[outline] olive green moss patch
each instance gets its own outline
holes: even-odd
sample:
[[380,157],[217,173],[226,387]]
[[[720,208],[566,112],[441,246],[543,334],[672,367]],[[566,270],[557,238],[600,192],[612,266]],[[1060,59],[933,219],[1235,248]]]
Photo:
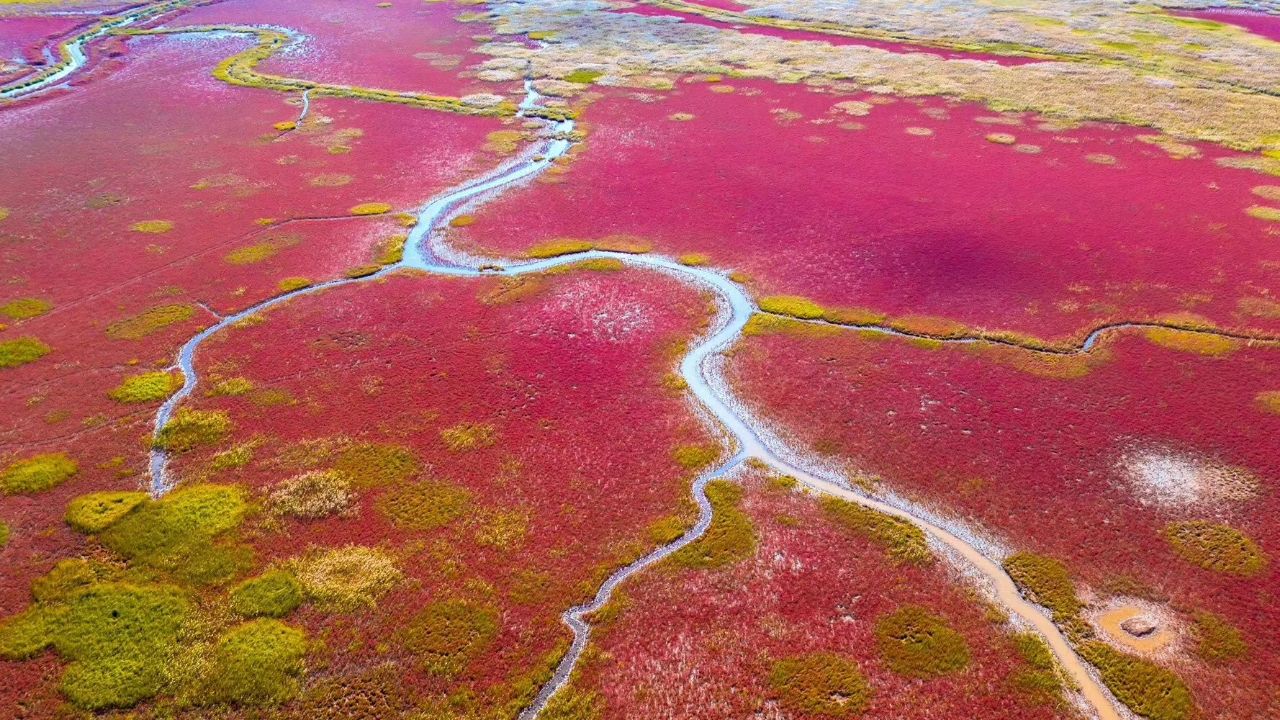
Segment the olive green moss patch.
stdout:
[[1185,560],[1205,569],[1230,575],[1248,577],[1256,575],[1267,567],[1267,559],[1253,540],[1234,528],[1201,520],[1173,522],[1164,529],[1164,537],[1176,553]]
[[398,527],[426,531],[442,527],[460,516],[470,507],[471,493],[465,489],[442,481],[428,480],[415,483],[398,485],[378,500],[378,508]]
[[362,443],[351,446],[339,454],[332,469],[342,472],[356,488],[367,488],[385,486],[404,481],[420,470],[420,463],[416,456],[408,449],[398,445],[367,443]]
[[74,528],[84,533],[96,533],[106,529],[147,499],[148,495],[142,492],[120,491],[106,491],[87,494],[75,498],[69,503],[65,516],[66,522]]
[[273,570],[245,581],[234,587],[230,593],[231,608],[236,613],[250,617],[270,617],[277,618],[285,616],[302,604],[304,597],[302,585],[291,573],[283,570]]
[[933,559],[923,530],[908,521],[869,509],[853,502],[834,497],[822,497],[821,504],[828,516],[840,526],[870,539],[883,547],[890,558],[899,563],[921,565],[929,564]]
[[116,388],[109,392],[109,397],[118,402],[126,404],[136,404],[160,401],[166,399],[183,385],[183,379],[180,374],[162,371],[143,373],[125,378]]
[[121,340],[138,340],[160,331],[169,326],[189,320],[194,316],[195,310],[192,306],[179,304],[170,304],[150,308],[134,316],[120,320],[107,326],[106,333],[109,338]]
[[948,626],[944,619],[919,606],[909,605],[879,619],[875,627],[877,645],[884,662],[893,672],[906,677],[929,678],[953,673],[964,669],[970,662],[970,652],[965,638]]
[[753,556],[758,542],[757,533],[750,519],[740,508],[743,496],[743,488],[731,482],[717,479],[707,484],[706,493],[714,512],[712,523],[703,536],[670,555],[667,561],[676,566],[691,569],[711,569],[722,568]]
[[1151,661],[1121,652],[1100,641],[1087,641],[1076,646],[1082,656],[1097,669],[1103,681],[1115,696],[1135,713],[1150,720],[1185,720],[1196,715],[1194,701],[1189,690],[1177,675]]
[[75,475],[78,470],[78,464],[64,453],[47,453],[11,462],[0,474],[0,490],[6,495],[35,493],[53,488]]
[[1019,553],[1008,557],[1003,564],[1004,568],[1018,586],[1034,602],[1052,611],[1055,621],[1064,622],[1077,616],[1082,607],[1067,568],[1059,561],[1050,557],[1028,553]]
[[15,339],[0,342],[0,368],[12,368],[27,364],[38,360],[51,352],[52,348],[35,337],[21,337]]
[[160,430],[153,441],[153,448],[177,452],[186,452],[198,447],[219,443],[232,429],[232,424],[226,412],[197,410],[186,408],[178,410]]
[[0,307],[0,314],[14,320],[23,320],[33,318],[48,313],[53,307],[52,303],[39,298],[23,298],[10,301]]
[[306,648],[305,634],[300,630],[273,619],[258,619],[235,627],[220,638],[214,651],[213,666],[208,676],[204,701],[240,706],[257,706],[278,705],[295,697],[299,689],[299,676],[303,673]]
[[793,712],[835,718],[856,717],[866,710],[873,691],[854,660],[830,653],[813,653],[776,661],[770,671],[769,684],[783,706]]
[[165,668],[176,650],[180,626],[188,612],[188,602],[174,589],[161,586],[140,586],[118,583],[101,583],[88,586],[56,602],[40,602],[0,625],[0,657],[12,660],[30,658],[49,646],[69,660],[59,688],[74,705],[91,710],[129,707],[160,692],[165,682]]
[[1222,665],[1246,656],[1249,649],[1242,633],[1224,618],[1216,614],[1208,612],[1197,612],[1195,616],[1192,630],[1193,644],[1192,651],[1197,657],[1213,665]]
[[462,671],[470,661],[490,645],[499,630],[496,613],[490,609],[462,601],[451,600],[433,603],[422,610],[406,629],[405,646],[417,656],[426,671],[434,675],[452,676]]

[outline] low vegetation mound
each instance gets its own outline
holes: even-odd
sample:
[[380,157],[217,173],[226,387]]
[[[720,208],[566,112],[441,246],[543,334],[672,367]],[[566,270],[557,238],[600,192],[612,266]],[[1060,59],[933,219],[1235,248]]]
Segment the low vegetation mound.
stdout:
[[159,431],[153,441],[153,448],[175,452],[186,452],[202,446],[212,445],[221,441],[232,429],[232,423],[227,413],[223,411],[210,411],[181,408]]
[[395,525],[402,528],[427,531],[442,527],[462,515],[471,504],[471,494],[467,490],[443,481],[429,480],[415,483],[396,486],[379,500],[378,507]]
[[1246,656],[1249,650],[1242,633],[1224,618],[1211,612],[1197,612],[1195,616],[1192,631],[1193,644],[1192,651],[1200,659],[1212,665],[1223,665]]
[[1055,621],[1062,622],[1077,617],[1082,607],[1067,568],[1058,560],[1045,556],[1028,553],[1019,553],[1008,557],[1003,564],[1005,570],[1019,587],[1033,602],[1049,609],[1053,614]]
[[287,615],[301,605],[304,599],[304,592],[301,584],[289,571],[276,569],[247,580],[232,588],[230,595],[231,608],[235,612],[246,617],[266,617],[279,618]]
[[1249,577],[1256,575],[1266,567],[1267,560],[1261,549],[1250,538],[1234,528],[1201,520],[1173,522],[1164,528],[1163,535],[1174,551],[1185,560],[1205,569],[1230,575]]
[[1148,660],[1121,652],[1100,641],[1087,641],[1077,645],[1081,655],[1097,669],[1103,681],[1113,694],[1133,712],[1150,720],[1186,720],[1196,715],[1195,704],[1188,688],[1174,673]]
[[420,463],[416,456],[408,449],[398,445],[369,443],[360,443],[343,450],[338,456],[332,468],[341,472],[351,480],[353,486],[360,489],[385,486],[401,482],[420,471]]
[[495,427],[489,423],[477,423],[463,422],[442,430],[440,435],[446,446],[452,451],[457,452],[493,446],[497,439]]
[[160,401],[165,399],[182,386],[183,382],[181,376],[175,373],[159,371],[143,373],[125,378],[120,384],[109,393],[109,397],[118,402],[126,404],[136,404]]
[[1009,681],[1014,691],[1024,697],[1033,704],[1061,707],[1064,702],[1062,681],[1056,662],[1048,645],[1040,636],[1032,632],[1019,632],[1012,636],[1013,645],[1019,656],[1026,663],[1026,667],[1018,669],[1010,676]]
[[34,337],[21,337],[12,340],[0,341],[0,368],[12,368],[31,363],[43,357],[52,351],[51,347]]
[[0,490],[6,495],[35,493],[47,490],[61,484],[78,472],[78,463],[63,453],[47,453],[11,462],[0,474]]
[[353,545],[314,552],[296,562],[294,570],[307,595],[323,609],[347,612],[376,607],[377,599],[389,591],[401,580],[402,576],[393,558],[380,549]]
[[64,518],[70,526],[84,533],[96,533],[105,530],[139,505],[149,499],[147,493],[132,491],[106,491],[87,494],[74,498],[69,504]]
[[856,717],[865,711],[872,695],[872,688],[854,661],[839,655],[828,653],[814,653],[779,660],[774,663],[769,676],[769,684],[784,707],[794,712],[823,717],[840,718]]
[[899,564],[927,565],[933,560],[924,532],[917,526],[907,521],[868,509],[856,503],[828,496],[822,499],[821,503],[828,516],[842,527],[866,537],[884,547],[889,557]]
[[405,644],[419,659],[424,669],[434,675],[453,676],[464,670],[469,662],[486,649],[497,635],[499,628],[497,617],[493,610],[471,603],[458,600],[447,600],[430,604],[414,619],[406,630]]
[[953,673],[964,669],[970,663],[970,652],[967,642],[963,636],[948,626],[944,619],[919,606],[909,605],[879,619],[875,627],[877,645],[884,662],[894,672],[905,677],[930,678]]
[[239,706],[273,706],[286,702],[298,694],[299,678],[304,670],[306,638],[302,631],[273,619],[259,619],[234,627],[217,641],[203,701]]
[[39,298],[20,298],[8,302],[0,307],[0,314],[5,316],[12,320],[24,320],[40,316],[49,312],[53,307],[52,303]]
[[136,315],[107,325],[106,333],[109,338],[120,340],[138,340],[160,331],[172,325],[190,320],[195,314],[194,308],[188,305],[178,304],[170,304],[150,308]]
[[353,500],[350,481],[344,473],[334,470],[314,470],[297,475],[278,484],[270,493],[269,502],[272,510],[278,513],[304,519],[314,519],[341,514],[348,510]]
[[669,562],[678,567],[690,569],[719,569],[754,556],[758,541],[757,533],[749,516],[740,509],[743,497],[743,488],[731,482],[717,479],[707,484],[706,493],[713,509],[713,521],[703,536],[669,556]]

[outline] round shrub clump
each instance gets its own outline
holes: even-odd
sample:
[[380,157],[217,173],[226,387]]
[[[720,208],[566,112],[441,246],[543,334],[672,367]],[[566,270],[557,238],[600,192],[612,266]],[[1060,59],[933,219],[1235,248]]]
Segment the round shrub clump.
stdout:
[[9,368],[16,367],[36,361],[52,351],[51,347],[34,337],[21,337],[16,339],[0,342],[0,368]]
[[201,446],[214,444],[222,440],[232,430],[232,424],[226,412],[220,411],[205,411],[182,408],[161,429],[152,442],[154,448],[168,451],[185,452]]
[[856,717],[866,710],[873,690],[854,661],[839,655],[828,653],[815,653],[775,661],[769,676],[770,685],[783,706],[794,712],[836,718]]
[[426,531],[442,527],[460,516],[470,506],[471,494],[467,490],[445,482],[435,481],[425,481],[416,483],[400,485],[392,489],[379,500],[378,507],[397,527]]
[[887,666],[896,673],[907,677],[928,678],[949,674],[964,669],[970,662],[970,652],[965,638],[946,624],[945,620],[918,606],[909,605],[881,618],[876,624],[875,631],[878,648]]
[[412,622],[406,631],[405,646],[418,656],[427,672],[438,675],[451,676],[461,672],[471,660],[489,646],[499,630],[495,612],[464,601],[449,600],[429,604]]
[[280,705],[297,695],[299,687],[298,679],[304,669],[306,638],[302,631],[274,619],[259,619],[235,627],[220,638],[214,651],[213,666],[207,681],[205,701],[240,706]]
[[64,453],[48,453],[34,456],[10,463],[0,475],[0,490],[7,495],[33,493],[50,489],[62,483],[74,475],[78,470],[78,464]]
[[316,601],[322,608],[340,611],[349,611],[375,607],[377,599],[394,587],[402,576],[392,557],[380,549],[352,545],[314,553],[296,563],[296,574],[308,596]]
[[87,533],[96,533],[106,529],[147,499],[148,495],[142,492],[120,491],[106,491],[86,494],[73,499],[69,504],[65,516],[66,522],[77,530]]
[[23,320],[33,318],[48,313],[54,306],[49,302],[39,298],[23,298],[13,300],[0,307],[0,314],[14,320]]
[[304,598],[302,586],[292,574],[283,570],[274,570],[243,582],[233,588],[230,593],[231,608],[236,613],[250,617],[263,616],[277,618],[285,616],[300,606]]
[[1256,575],[1266,567],[1267,560],[1261,549],[1250,538],[1234,528],[1201,520],[1173,522],[1164,529],[1164,537],[1176,553],[1185,560],[1205,569],[1230,575],[1248,577]]
[[166,399],[184,383],[180,375],[168,372],[159,371],[144,373],[125,378],[118,386],[109,393],[109,397],[118,402],[126,404],[135,404],[153,402]]

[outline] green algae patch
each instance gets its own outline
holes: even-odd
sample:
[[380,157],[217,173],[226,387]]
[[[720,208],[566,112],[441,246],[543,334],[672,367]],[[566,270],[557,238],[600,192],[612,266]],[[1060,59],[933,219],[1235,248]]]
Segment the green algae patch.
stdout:
[[1078,646],[1079,653],[1097,669],[1103,682],[1120,701],[1136,714],[1151,720],[1188,720],[1196,715],[1195,703],[1189,690],[1177,675],[1151,661],[1121,652],[1100,641],[1087,641]]
[[86,494],[73,499],[68,505],[64,520],[76,530],[86,533],[96,533],[105,530],[149,498],[144,492],[122,491],[106,491]]
[[11,462],[0,475],[0,491],[7,495],[35,493],[50,489],[66,481],[78,471],[78,464],[64,453],[47,453]]
[[1193,640],[1192,652],[1200,659],[1212,665],[1223,665],[1246,656],[1249,649],[1242,633],[1224,618],[1212,612],[1197,612],[1194,617],[1194,622],[1191,633]]
[[160,429],[153,441],[153,448],[176,452],[186,452],[199,447],[218,443],[232,430],[232,424],[226,412],[222,411],[206,411],[182,408]]
[[24,320],[40,316],[49,312],[53,307],[52,303],[39,298],[23,298],[10,301],[0,306],[0,314],[14,320]]
[[465,489],[446,482],[429,480],[416,483],[399,485],[378,500],[378,509],[398,527],[416,530],[428,531],[443,527],[459,517],[471,506],[471,493]]
[[182,376],[176,373],[158,371],[138,374],[126,378],[108,394],[111,399],[124,404],[137,404],[154,402],[166,399],[184,384]]
[[875,628],[878,649],[886,665],[894,672],[905,677],[930,678],[959,672],[968,666],[970,659],[970,650],[964,637],[947,625],[946,620],[917,605],[907,605],[877,621]]
[[169,304],[150,308],[134,316],[110,324],[106,329],[107,336],[112,339],[123,340],[139,340],[173,325],[190,320],[195,315],[195,310],[192,306],[180,304]]
[[853,659],[830,653],[813,653],[796,657],[782,659],[774,662],[769,675],[769,684],[783,706],[793,712],[835,718],[857,717],[866,710],[873,693],[872,688]]
[[499,627],[496,613],[491,609],[460,600],[448,600],[430,604],[416,616],[405,631],[405,647],[416,655],[425,671],[434,675],[450,677],[462,672],[470,662],[490,645],[498,633]]
[[863,536],[884,547],[886,552],[895,562],[903,564],[926,565],[933,561],[924,532],[917,526],[905,520],[874,511],[853,502],[828,496],[821,499],[821,504],[828,517],[842,527]]
[[1267,567],[1267,559],[1262,551],[1252,539],[1232,527],[1201,520],[1173,522],[1165,527],[1163,535],[1174,551],[1185,560],[1207,570],[1242,577],[1253,577]]
[[90,710],[130,707],[159,693],[165,684],[165,668],[177,648],[180,627],[188,611],[188,603],[174,588],[99,582],[57,602],[39,602],[20,615],[10,618],[0,628],[0,657],[11,660],[29,659],[49,646],[69,661],[59,688],[74,705]]
[[377,599],[393,588],[403,578],[392,556],[379,549],[352,545],[345,547],[313,552],[294,563],[294,570],[307,595],[323,609],[346,612],[377,607]]
[[824,314],[824,309],[816,303],[804,297],[796,296],[775,295],[761,298],[758,304],[761,311],[768,313],[783,315],[800,319],[821,319]]
[[1005,570],[1031,601],[1052,611],[1055,622],[1064,622],[1077,616],[1082,607],[1067,568],[1055,558],[1029,553],[1019,553],[1008,557],[1003,564]]
[[490,423],[477,423],[463,422],[441,430],[440,437],[451,451],[457,452],[492,446],[496,443],[496,428]]
[[341,452],[334,463],[333,469],[341,472],[350,479],[352,486],[359,489],[386,486],[404,481],[419,471],[421,466],[420,461],[411,451],[402,446],[389,444],[361,443],[352,446]]
[[230,595],[231,609],[238,614],[249,617],[268,617],[277,618],[285,616],[301,605],[304,599],[304,592],[300,582],[290,573],[284,570],[273,570],[245,581],[232,588]]
[[234,627],[219,639],[213,653],[213,662],[206,684],[203,701],[238,706],[276,706],[298,695],[300,677],[305,669],[304,660],[307,647],[305,634],[300,630],[274,619],[259,619]]
[[676,567],[690,569],[717,569],[729,566],[753,556],[756,552],[758,537],[750,518],[740,509],[744,492],[741,487],[729,481],[716,480],[707,484],[706,493],[714,511],[712,523],[703,536],[672,554],[667,561]]
[[244,571],[253,561],[249,547],[219,541],[221,536],[239,526],[249,511],[243,491],[236,486],[198,485],[177,490],[160,500],[145,500],[96,536],[102,543],[125,558],[158,569],[170,572],[181,579],[202,585],[223,582]]
[[12,340],[0,341],[0,368],[12,368],[27,364],[38,360],[51,352],[52,348],[35,337],[21,337]]

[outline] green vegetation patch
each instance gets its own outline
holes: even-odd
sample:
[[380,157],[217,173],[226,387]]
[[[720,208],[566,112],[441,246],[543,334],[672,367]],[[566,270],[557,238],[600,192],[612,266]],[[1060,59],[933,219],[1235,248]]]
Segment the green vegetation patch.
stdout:
[[1028,667],[1017,669],[1009,678],[1013,690],[1031,703],[1058,707],[1063,704],[1063,688],[1056,662],[1049,647],[1041,637],[1031,632],[1021,632],[1013,635],[1011,639],[1015,649]]
[[172,304],[153,307],[134,316],[110,324],[105,331],[109,338],[123,340],[138,340],[172,325],[190,320],[195,314],[194,308],[188,305]]
[[139,586],[115,583],[103,583],[90,586],[56,604],[41,602],[0,626],[0,657],[12,660],[30,658],[49,646],[71,661],[62,678],[60,689],[74,705],[91,710],[129,707],[160,692],[165,683],[165,669],[176,649],[180,627],[188,611],[188,602],[174,589],[161,586]]
[[105,491],[86,494],[75,498],[69,503],[65,516],[66,522],[75,529],[87,533],[102,532],[149,498],[146,493],[133,491]]
[[218,381],[210,389],[206,394],[211,397],[238,397],[247,394],[255,389],[254,383],[250,380],[246,378],[237,376]]
[[823,317],[824,309],[816,303],[806,298],[798,296],[784,296],[778,295],[764,297],[760,299],[758,304],[761,311],[776,314],[802,319],[818,319]]
[[420,461],[409,449],[398,445],[367,443],[360,443],[352,446],[341,452],[335,461],[333,469],[340,471],[350,479],[354,487],[359,488],[379,487],[401,482],[420,471]]
[[395,486],[378,501],[378,508],[398,527],[424,531],[433,530],[446,525],[463,514],[471,504],[471,493],[465,489],[443,481],[428,480],[420,482]]
[[7,546],[11,534],[11,530],[8,524],[0,521],[0,550]]
[[6,495],[35,493],[47,490],[63,483],[78,472],[78,464],[64,453],[47,453],[11,462],[0,475],[0,490]]
[[831,653],[814,653],[775,661],[771,670],[769,679],[770,685],[784,707],[798,713],[837,718],[856,717],[866,710],[873,691],[856,663],[851,659]]
[[1222,665],[1246,656],[1249,649],[1242,633],[1223,617],[1210,612],[1199,612],[1195,614],[1192,635],[1194,643],[1192,650],[1197,657],[1213,665]]
[[308,596],[324,609],[346,612],[375,607],[377,599],[390,590],[401,580],[402,576],[393,558],[381,549],[351,545],[312,553],[296,562],[294,570]]
[[48,313],[53,307],[52,303],[39,298],[23,298],[10,301],[0,307],[0,314],[14,320],[23,320],[33,318]]
[[687,444],[676,447],[673,452],[673,457],[680,466],[691,471],[697,471],[706,467],[716,460],[720,454],[720,449],[714,444]]
[[238,487],[218,485],[200,485],[177,490],[160,500],[145,500],[97,535],[105,545],[128,559],[174,573],[177,577],[199,584],[224,582],[245,569],[252,563],[252,553],[248,547],[220,541],[221,536],[240,525],[249,510],[242,490]]
[[314,519],[344,513],[350,506],[353,499],[350,481],[344,473],[334,470],[319,470],[306,472],[286,480],[275,487],[270,495],[271,508],[276,512],[304,519]]
[[289,572],[284,570],[272,570],[254,578],[249,579],[232,588],[230,595],[231,608],[236,613],[250,617],[269,617],[278,618],[287,615],[301,605],[304,599],[303,589],[300,582]]
[[153,441],[153,448],[177,452],[186,452],[201,446],[217,444],[232,430],[232,424],[226,411],[209,411],[180,408],[160,430]]
[[722,568],[753,556],[756,550],[758,537],[750,518],[740,508],[744,492],[741,487],[729,481],[717,480],[706,485],[706,493],[714,512],[712,523],[703,536],[672,554],[668,561],[678,567],[692,569],[713,569]]
[[299,689],[299,678],[303,672],[306,649],[306,638],[303,631],[273,619],[257,619],[235,627],[219,639],[213,655],[213,666],[207,680],[207,701],[240,706],[257,706],[278,705],[295,697]]
[[1234,528],[1201,520],[1175,522],[1166,526],[1163,532],[1164,537],[1176,553],[1185,560],[1205,569],[1230,575],[1248,577],[1256,575],[1267,566],[1267,558],[1253,540]]
[[118,402],[126,404],[135,404],[153,402],[164,400],[184,384],[181,374],[161,371],[143,373],[125,378],[116,388],[109,392],[109,397]]
[[826,496],[820,502],[827,515],[841,526],[868,538],[884,547],[888,556],[896,562],[903,564],[925,565],[932,562],[933,557],[928,547],[925,534],[919,527],[905,520],[871,510],[856,503],[834,497]]
[[16,367],[36,361],[51,352],[52,348],[35,337],[21,337],[16,339],[0,342],[0,368],[9,368]]
[[949,626],[944,619],[919,606],[907,605],[877,621],[875,628],[878,648],[885,663],[893,672],[906,677],[930,678],[958,672],[968,666],[970,659],[969,647],[964,637]]
[[604,74],[600,71],[583,69],[579,69],[569,73],[564,76],[564,80],[571,83],[580,84],[591,84]]
[[1019,553],[1008,557],[1003,564],[1004,568],[1018,586],[1034,602],[1052,611],[1055,621],[1064,622],[1077,616],[1082,607],[1067,568],[1058,560],[1045,556],[1028,553]]
[[453,676],[464,670],[468,663],[487,648],[498,633],[499,627],[496,614],[493,610],[456,599],[432,603],[424,608],[406,629],[405,646],[418,657],[427,673],[444,676]]
[[439,435],[449,449],[456,452],[492,446],[496,441],[496,429],[491,423],[477,423],[463,422],[442,430]]
[[1121,652],[1100,641],[1087,641],[1078,646],[1081,655],[1096,667],[1103,681],[1116,697],[1135,713],[1150,720],[1185,720],[1195,716],[1195,704],[1189,690],[1177,675],[1151,661]]
[[552,697],[539,717],[545,720],[600,720],[604,715],[606,704],[604,699],[599,693],[589,690],[581,690],[570,686],[563,689]]

